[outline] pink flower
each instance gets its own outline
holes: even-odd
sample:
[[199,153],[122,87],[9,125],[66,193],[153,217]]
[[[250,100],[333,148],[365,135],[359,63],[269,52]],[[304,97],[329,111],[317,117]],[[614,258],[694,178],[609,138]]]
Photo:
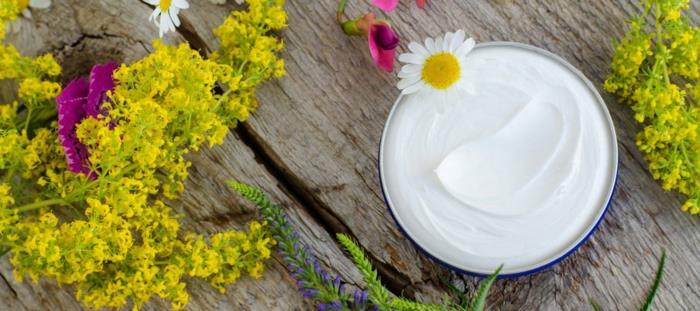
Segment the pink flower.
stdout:
[[343,24],[343,28],[346,33],[354,35],[366,35],[368,38],[368,42],[370,53],[376,65],[388,72],[393,71],[393,62],[395,55],[395,50],[399,43],[399,39],[392,29],[388,22],[383,20],[376,20],[374,13],[369,13],[364,16]]
[[113,73],[119,66],[114,63],[96,65],[92,68],[89,81],[84,78],[79,78],[70,82],[56,99],[58,116],[58,136],[64,150],[68,167],[72,172],[85,174],[94,179],[96,174],[90,170],[88,159],[89,155],[87,149],[78,139],[76,133],[76,126],[87,117],[97,118],[99,114],[104,116],[107,112],[102,109],[102,103],[107,100],[106,93],[114,89],[115,82],[113,78]]
[[392,72],[395,55],[395,50],[399,43],[399,39],[398,37],[387,23],[380,21],[381,22],[376,22],[371,25],[368,32],[368,40],[370,52],[373,59],[378,66],[388,72]]
[[426,0],[416,0],[417,6],[422,9],[423,8],[425,7]]
[[392,11],[397,7],[399,0],[372,0],[372,4],[384,11],[388,12]]

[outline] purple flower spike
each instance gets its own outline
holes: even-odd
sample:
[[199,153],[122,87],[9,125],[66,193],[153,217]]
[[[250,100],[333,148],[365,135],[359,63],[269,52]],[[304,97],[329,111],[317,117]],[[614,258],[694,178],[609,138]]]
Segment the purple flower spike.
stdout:
[[113,63],[103,65],[95,65],[91,71],[90,79],[80,78],[70,82],[56,99],[58,118],[58,137],[63,147],[68,167],[73,173],[83,173],[92,179],[96,178],[96,173],[92,172],[88,161],[89,153],[87,149],[78,139],[76,133],[76,126],[87,117],[97,117],[106,113],[101,110],[102,103],[107,100],[106,93],[114,89],[113,73],[119,65]]

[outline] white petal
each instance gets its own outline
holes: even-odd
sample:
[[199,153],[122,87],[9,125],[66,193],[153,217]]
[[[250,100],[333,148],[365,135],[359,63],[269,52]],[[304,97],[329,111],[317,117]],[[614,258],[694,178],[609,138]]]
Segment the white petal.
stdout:
[[423,67],[422,65],[410,64],[405,64],[407,65],[403,65],[399,73],[410,74],[416,74],[421,72]]
[[173,0],[172,4],[176,7],[181,9],[185,9],[189,8],[189,4],[188,4],[187,0]]
[[442,49],[444,51],[448,51],[449,53],[449,48],[451,45],[451,44],[454,34],[450,32],[449,32],[445,34]]
[[157,6],[159,4],[160,0],[142,0],[145,2],[151,5]]
[[462,30],[458,30],[455,34],[450,45],[449,51],[454,53],[464,41],[465,36],[465,32]]
[[170,31],[174,32],[176,29],[176,28],[173,22],[172,18],[168,18],[168,31]]
[[407,95],[410,94],[414,93],[428,86],[422,81],[418,81],[418,82],[402,90],[401,94]]
[[417,54],[408,53],[404,53],[399,56],[399,61],[405,63],[420,65],[425,61],[425,57]]
[[435,41],[435,51],[433,52],[442,52],[443,50],[443,37],[441,36],[439,37],[437,37]]
[[165,14],[162,14],[160,20],[160,24],[161,36],[162,38],[162,34],[168,33],[172,27],[172,22],[170,18],[167,13],[166,11]]
[[416,76],[420,76],[422,74],[415,72],[410,72],[400,71],[397,75],[398,78],[408,78]]
[[51,4],[51,0],[30,0],[29,5],[30,7],[40,9],[45,9],[49,8]]
[[425,47],[431,54],[435,52],[435,43],[433,39],[434,38],[426,38],[425,41]]
[[474,47],[475,46],[475,42],[473,38],[469,38],[461,45],[455,53],[455,55],[459,58],[461,58],[468,54]]
[[179,27],[181,23],[180,24],[180,20],[178,16],[178,12],[174,10],[170,10],[169,14],[174,24],[174,26]]
[[424,46],[416,42],[410,42],[408,46],[409,50],[414,53],[417,54],[422,55],[427,57],[430,53]]
[[156,7],[156,8],[150,16],[149,19],[149,21],[154,21],[156,25],[158,25],[160,24],[158,20],[159,20],[158,18],[161,12],[160,8],[158,7]]
[[402,90],[408,87],[413,85],[421,80],[422,77],[419,75],[415,75],[415,76],[402,79],[397,83],[397,88]]

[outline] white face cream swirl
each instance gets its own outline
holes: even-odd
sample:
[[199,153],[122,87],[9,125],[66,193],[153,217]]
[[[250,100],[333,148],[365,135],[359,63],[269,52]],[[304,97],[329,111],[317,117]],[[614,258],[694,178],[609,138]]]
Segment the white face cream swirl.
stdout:
[[380,154],[380,173],[384,192],[390,209],[397,222],[417,245],[439,261],[467,272],[489,274],[503,263],[503,274],[515,274],[532,271],[554,262],[576,248],[592,231],[603,215],[613,191],[617,167],[617,150],[614,130],[609,114],[595,88],[575,69],[554,55],[529,46],[509,43],[479,44],[464,58],[460,82],[449,89],[420,92],[402,96],[395,105],[385,127]]

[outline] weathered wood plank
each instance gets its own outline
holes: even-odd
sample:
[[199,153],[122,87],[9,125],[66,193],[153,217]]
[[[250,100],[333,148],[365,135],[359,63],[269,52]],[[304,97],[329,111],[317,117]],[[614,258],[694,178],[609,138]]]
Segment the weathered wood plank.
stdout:
[[[288,78],[265,85],[258,95],[262,105],[249,123],[238,130],[244,141],[230,136],[224,146],[192,156],[194,164],[181,205],[190,218],[186,227],[206,232],[239,226],[254,216],[252,208],[244,205],[221,184],[228,178],[238,178],[261,186],[287,207],[304,238],[320,256],[321,260],[354,283],[361,283],[358,274],[338,249],[329,232],[351,232],[369,252],[393,290],[436,302],[444,293],[438,276],[450,276],[455,282],[473,290],[476,279],[451,274],[419,255],[399,232],[388,215],[379,191],[376,163],[378,141],[386,115],[398,93],[392,86],[397,79],[372,67],[363,39],[344,37],[333,23],[336,0],[289,0],[290,28],[282,33],[288,46],[284,56],[288,63]],[[636,309],[651,279],[661,247],[669,251],[667,275],[655,306],[661,309],[691,309],[700,303],[700,266],[700,228],[697,220],[677,210],[682,198],[662,191],[645,171],[644,162],[633,141],[637,128],[627,107],[617,104],[613,96],[604,95],[617,127],[621,158],[618,191],[608,216],[592,239],[576,254],[554,268],[531,277],[497,282],[489,302],[498,309],[585,309],[588,296],[611,309]],[[602,0],[459,1],[431,0],[426,11],[417,10],[412,1],[405,1],[389,16],[405,43],[451,30],[462,28],[480,41],[509,40],[530,43],[561,55],[583,71],[597,86],[603,81],[612,52],[611,38],[622,36],[625,18],[639,9],[629,0],[613,3]],[[56,0],[50,12],[35,12],[34,20],[24,20],[10,39],[26,52],[52,51],[67,68],[64,80],[85,72],[94,63],[113,59],[131,61],[145,55],[158,31],[145,21],[151,9],[136,0],[105,1]],[[193,285],[191,309],[268,309],[291,310],[308,308],[295,292],[293,283],[283,272],[283,266],[274,261],[262,281],[241,280],[223,297],[199,281]],[[15,284],[5,258],[0,269],[7,282],[0,281],[0,299],[14,309],[74,309],[78,307],[68,291],[43,280],[39,285]],[[233,6],[215,7],[205,0],[192,0],[192,9],[184,11],[180,35],[167,36],[166,43],[181,40],[183,36],[204,53],[217,47],[211,32]],[[356,16],[370,9],[365,3],[351,2],[348,12]],[[693,19],[700,23],[698,3],[693,4]],[[148,307],[158,309],[166,305],[156,301]]]
[[[207,234],[234,228],[241,229],[248,221],[257,217],[255,208],[247,204],[224,185],[227,180],[234,179],[264,187],[277,202],[289,209],[290,219],[298,229],[301,238],[325,265],[333,267],[330,271],[341,275],[352,284],[363,284],[358,271],[336,245],[334,240],[298,202],[289,196],[262,164],[258,163],[251,149],[231,133],[223,145],[189,156],[193,164],[183,196],[173,204],[177,210],[188,215],[183,228]],[[140,1],[124,0],[120,1],[56,1],[49,12],[34,12],[34,19],[20,19],[13,24],[9,39],[24,53],[30,55],[47,51],[53,53],[65,68],[62,80],[67,81],[78,75],[85,75],[93,64],[112,60],[130,62],[145,56],[152,48],[149,42],[157,36],[156,27],[146,21],[151,9]],[[188,285],[191,296],[187,310],[304,310],[311,307],[297,292],[295,281],[287,274],[281,258],[275,257],[269,263],[262,279],[256,280],[246,277],[228,288],[227,293],[222,295],[203,281],[195,280]],[[7,255],[0,262],[0,301],[11,310],[75,310],[83,307],[74,299],[71,287],[61,288],[52,281],[42,280],[36,284],[29,282],[20,283],[13,277]],[[221,8],[206,2],[199,6],[200,20],[207,26],[201,30],[207,40],[212,40],[211,28],[219,24],[232,8]],[[167,309],[167,302],[155,300],[144,309]],[[181,34],[172,34],[163,40],[169,43],[185,40]],[[201,24],[192,22],[195,27]]]
[[[395,77],[372,68],[366,52],[365,40],[344,37],[333,23],[334,1],[294,1],[289,4],[290,30],[285,33],[289,47],[286,52],[290,74],[299,76],[267,85],[260,94],[261,101],[276,103],[261,108],[249,123],[250,130],[259,135],[259,141],[285,171],[303,181],[318,200],[317,208],[326,209],[343,221],[340,230],[351,230],[376,259],[396,268],[409,281],[405,285],[423,294],[426,283],[437,284],[435,275],[445,272],[426,263],[397,231],[386,211],[380,194],[376,165],[378,144],[385,118],[399,92],[390,86],[397,81]],[[651,279],[661,247],[669,250],[670,258],[664,290],[660,293],[656,306],[667,309],[688,309],[698,305],[700,295],[695,287],[700,281],[699,252],[700,230],[698,219],[679,212],[680,197],[663,192],[645,170],[641,154],[636,149],[633,138],[639,127],[633,122],[628,109],[606,93],[605,98],[617,126],[621,155],[619,188],[609,215],[594,238],[573,256],[554,268],[528,278],[500,281],[495,288],[491,303],[504,309],[584,309],[589,296],[604,305],[627,309],[636,307]],[[405,41],[400,50],[405,50],[406,42],[462,28],[479,41],[506,40],[529,43],[557,53],[579,68],[598,86],[603,82],[613,50],[612,39],[622,37],[626,18],[640,9],[631,1],[456,1],[434,0],[426,11],[417,10],[411,1],[404,1],[390,17],[394,26]],[[356,16],[368,10],[369,6],[355,2],[350,5],[349,14]],[[698,3],[694,2],[692,17],[698,23]],[[464,278],[472,288],[474,279]]]

